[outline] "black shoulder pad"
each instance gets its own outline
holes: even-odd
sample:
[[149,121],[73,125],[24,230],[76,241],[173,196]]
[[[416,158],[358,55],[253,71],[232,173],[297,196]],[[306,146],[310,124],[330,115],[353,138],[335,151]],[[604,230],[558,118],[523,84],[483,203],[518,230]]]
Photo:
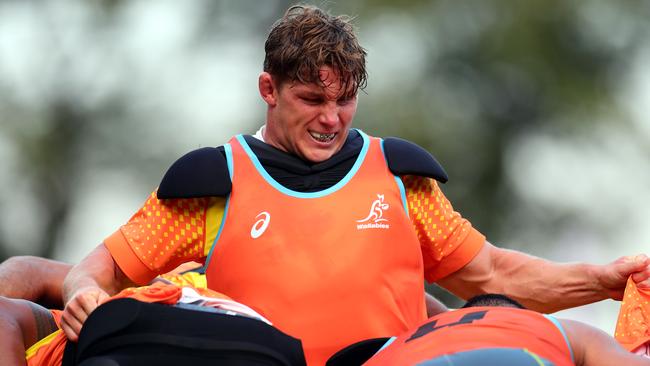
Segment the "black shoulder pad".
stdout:
[[443,183],[447,182],[448,176],[442,167],[430,153],[418,145],[409,141],[403,139],[392,137],[384,138],[384,152],[390,171],[396,175],[411,175],[422,176],[432,178]]
[[163,178],[158,189],[157,196],[160,199],[189,198],[217,196],[225,197],[229,194],[232,187],[226,159],[224,155],[218,148],[210,147],[205,147],[188,153],[180,158],[168,169]]

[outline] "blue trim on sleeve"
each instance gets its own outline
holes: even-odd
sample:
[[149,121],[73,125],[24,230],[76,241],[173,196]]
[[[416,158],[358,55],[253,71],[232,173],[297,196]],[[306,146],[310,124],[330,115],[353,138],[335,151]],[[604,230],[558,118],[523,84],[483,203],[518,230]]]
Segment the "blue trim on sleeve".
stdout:
[[559,321],[558,320],[558,319],[551,315],[545,314],[541,314],[549,320],[560,330],[569,349],[571,357],[571,359],[575,364],[575,361],[573,351],[567,335],[563,327]]
[[395,181],[398,186],[401,196],[403,207],[406,214],[407,218],[410,218],[409,213],[408,205],[406,195],[405,188],[403,182],[399,176],[394,176]]
[[554,363],[531,352],[526,349],[501,347],[499,348],[482,348],[441,355],[425,361],[419,362],[417,366],[458,366],[481,365],[499,365],[556,366]]
[[357,130],[363,138],[363,146],[356,161],[348,173],[336,184],[324,190],[316,192],[300,192],[289,189],[283,186],[267,173],[256,156],[246,142],[242,135],[237,135],[236,137],[239,142],[257,170],[264,179],[275,189],[286,195],[298,198],[319,198],[334,193],[346,185],[353,177],[359,169],[367,154],[370,140],[367,135],[361,131]]
[[223,145],[226,157],[227,165],[229,173],[232,182],[234,171],[234,169],[233,171],[234,165],[232,155],[232,149],[231,145],[228,143]]

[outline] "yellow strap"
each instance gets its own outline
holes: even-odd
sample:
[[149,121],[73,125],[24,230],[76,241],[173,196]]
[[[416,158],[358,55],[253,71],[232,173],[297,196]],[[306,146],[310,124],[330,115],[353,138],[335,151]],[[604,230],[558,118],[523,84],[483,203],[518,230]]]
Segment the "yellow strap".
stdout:
[[54,332],[44,338],[43,338],[34,344],[25,351],[25,356],[26,360],[30,359],[32,357],[36,354],[40,347],[41,347],[51,342],[53,338],[55,338],[58,334],[62,332],[62,331],[63,330],[59,329]]

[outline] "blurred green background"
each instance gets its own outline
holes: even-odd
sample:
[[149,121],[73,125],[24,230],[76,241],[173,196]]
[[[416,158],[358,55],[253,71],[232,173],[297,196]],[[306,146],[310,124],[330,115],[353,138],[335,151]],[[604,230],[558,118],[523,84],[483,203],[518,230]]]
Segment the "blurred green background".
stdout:
[[[622,1],[497,0],[471,1],[359,1],[313,2],[335,13],[353,15],[361,41],[368,52],[369,86],[362,94],[355,126],[375,136],[397,136],[414,141],[431,151],[445,167],[451,179],[443,188],[455,207],[494,243],[560,261],[608,262],[622,255],[650,252],[650,81],[647,69],[650,59],[650,2]],[[75,263],[132,215],[156,186],[168,166],[180,155],[197,147],[220,145],[236,132],[252,133],[263,123],[264,106],[256,91],[263,58],[263,44],[269,27],[293,1],[192,0],[180,1],[71,0],[49,1],[0,1],[0,224],[0,260],[12,255],[34,254]],[[612,333],[618,308],[616,302],[609,301],[562,313],[569,317],[591,322]],[[455,307],[457,300],[432,286],[430,290]]]

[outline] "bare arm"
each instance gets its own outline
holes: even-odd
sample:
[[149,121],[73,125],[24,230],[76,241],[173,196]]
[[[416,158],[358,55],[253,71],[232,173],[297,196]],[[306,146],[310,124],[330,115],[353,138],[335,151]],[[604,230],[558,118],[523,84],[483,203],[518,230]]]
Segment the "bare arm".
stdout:
[[26,330],[19,318],[24,317],[28,311],[17,307],[14,299],[0,298],[0,329],[2,329],[3,336],[0,345],[0,362],[2,365],[21,366],[26,364],[25,358],[26,342]]
[[425,302],[428,318],[450,310],[447,307],[447,306],[428,293],[425,293]]
[[601,330],[583,323],[572,320],[560,319],[561,324],[565,330],[574,354],[575,362],[577,366],[608,366],[615,365],[638,366],[650,366],[650,359],[630,353],[619,345],[614,338]]
[[9,366],[26,365],[25,351],[36,342],[58,329],[53,317],[49,311],[42,307],[32,302],[20,299],[13,299],[0,297],[0,328],[2,331],[0,346],[0,364]]
[[487,242],[477,256],[464,268],[437,282],[442,286],[459,296],[466,299],[479,294],[488,293],[504,294],[515,299],[531,309],[543,312],[552,312],[598,301],[608,298],[621,299],[628,276],[638,271],[633,277],[636,282],[646,281],[650,273],[650,266],[648,258],[642,255],[637,258],[622,258],[607,265],[595,265],[579,263],[566,264],[556,263],[515,251],[498,248]]
[[8,259],[0,265],[0,296],[23,299],[33,301],[48,307],[62,308],[63,304],[62,295],[62,288],[63,280],[73,266],[70,264],[40,257],[32,256],[16,256]]
[[76,341],[82,325],[88,316],[103,300],[121,290],[134,284],[118,267],[110,253],[102,243],[91,252],[91,253],[72,269],[64,281],[63,288],[63,297],[66,304],[62,318],[62,328],[69,340]]

